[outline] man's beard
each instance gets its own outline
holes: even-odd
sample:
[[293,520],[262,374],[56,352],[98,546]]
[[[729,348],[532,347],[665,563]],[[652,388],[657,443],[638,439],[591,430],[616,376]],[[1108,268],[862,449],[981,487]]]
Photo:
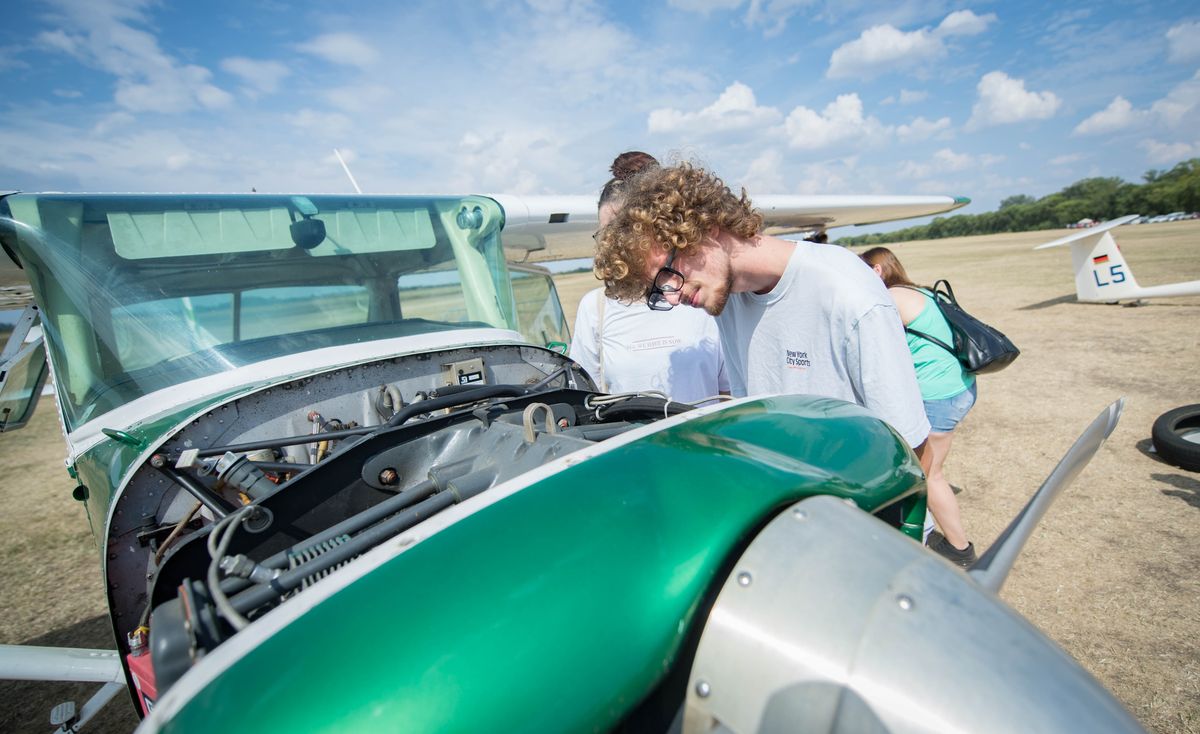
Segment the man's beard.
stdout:
[[726,305],[733,283],[733,277],[731,269],[727,268],[726,276],[724,282],[720,288],[713,290],[711,297],[706,305],[704,310],[710,315],[715,317],[720,315]]

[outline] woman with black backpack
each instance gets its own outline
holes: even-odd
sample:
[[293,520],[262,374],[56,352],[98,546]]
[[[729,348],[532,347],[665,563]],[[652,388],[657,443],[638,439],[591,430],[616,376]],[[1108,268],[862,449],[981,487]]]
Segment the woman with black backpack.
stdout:
[[[962,567],[969,567],[976,559],[976,553],[963,528],[959,506],[951,486],[944,474],[943,466],[951,445],[954,429],[975,403],[977,392],[976,377],[964,369],[957,356],[943,346],[954,342],[949,325],[934,302],[931,291],[914,284],[893,252],[883,247],[875,247],[862,254],[862,259],[881,277],[901,316],[931,430],[921,459],[927,478],[928,506],[942,533],[929,539],[929,547]],[[929,335],[942,342],[940,346],[923,335]]]

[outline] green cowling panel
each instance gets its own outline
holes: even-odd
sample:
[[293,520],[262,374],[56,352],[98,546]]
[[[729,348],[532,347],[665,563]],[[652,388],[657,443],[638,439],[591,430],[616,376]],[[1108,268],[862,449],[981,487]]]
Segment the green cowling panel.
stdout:
[[818,492],[849,496],[870,509],[922,488],[916,458],[891,430],[859,408],[838,401],[790,396],[754,401],[688,421],[572,467],[485,508],[407,550],[322,603],[244,656],[185,704],[164,732],[572,731],[604,730],[622,718],[670,668],[706,589],[717,583],[722,564],[766,518],[798,499]]
[[134,464],[144,449],[161,441],[191,415],[243,391],[229,391],[177,408],[167,415],[128,428],[124,431],[139,443],[135,446],[109,438],[102,441],[77,458],[73,467],[80,483],[89,488],[86,506],[93,537],[97,547],[103,549],[107,542],[105,525],[111,503],[116,499],[116,492],[136,468]]

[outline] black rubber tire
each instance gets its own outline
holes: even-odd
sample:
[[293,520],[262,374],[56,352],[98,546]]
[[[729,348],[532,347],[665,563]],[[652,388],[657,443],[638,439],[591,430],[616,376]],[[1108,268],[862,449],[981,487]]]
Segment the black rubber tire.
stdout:
[[[1179,407],[1164,413],[1153,423],[1151,439],[1158,456],[1168,463],[1190,471],[1200,472],[1200,443],[1196,442],[1195,434],[1200,431],[1200,404],[1193,404]],[[1191,440],[1184,437],[1185,432],[1193,434]]]

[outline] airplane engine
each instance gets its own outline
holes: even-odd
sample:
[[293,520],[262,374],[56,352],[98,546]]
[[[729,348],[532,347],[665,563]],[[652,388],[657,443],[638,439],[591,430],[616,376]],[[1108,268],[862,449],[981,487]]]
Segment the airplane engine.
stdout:
[[682,732],[779,732],[804,731],[881,733],[1034,731],[1141,732],[1142,728],[1090,674],[1035,627],[959,571],[861,511],[831,497],[814,497],[792,505],[764,528],[735,563],[708,618],[689,677]]

